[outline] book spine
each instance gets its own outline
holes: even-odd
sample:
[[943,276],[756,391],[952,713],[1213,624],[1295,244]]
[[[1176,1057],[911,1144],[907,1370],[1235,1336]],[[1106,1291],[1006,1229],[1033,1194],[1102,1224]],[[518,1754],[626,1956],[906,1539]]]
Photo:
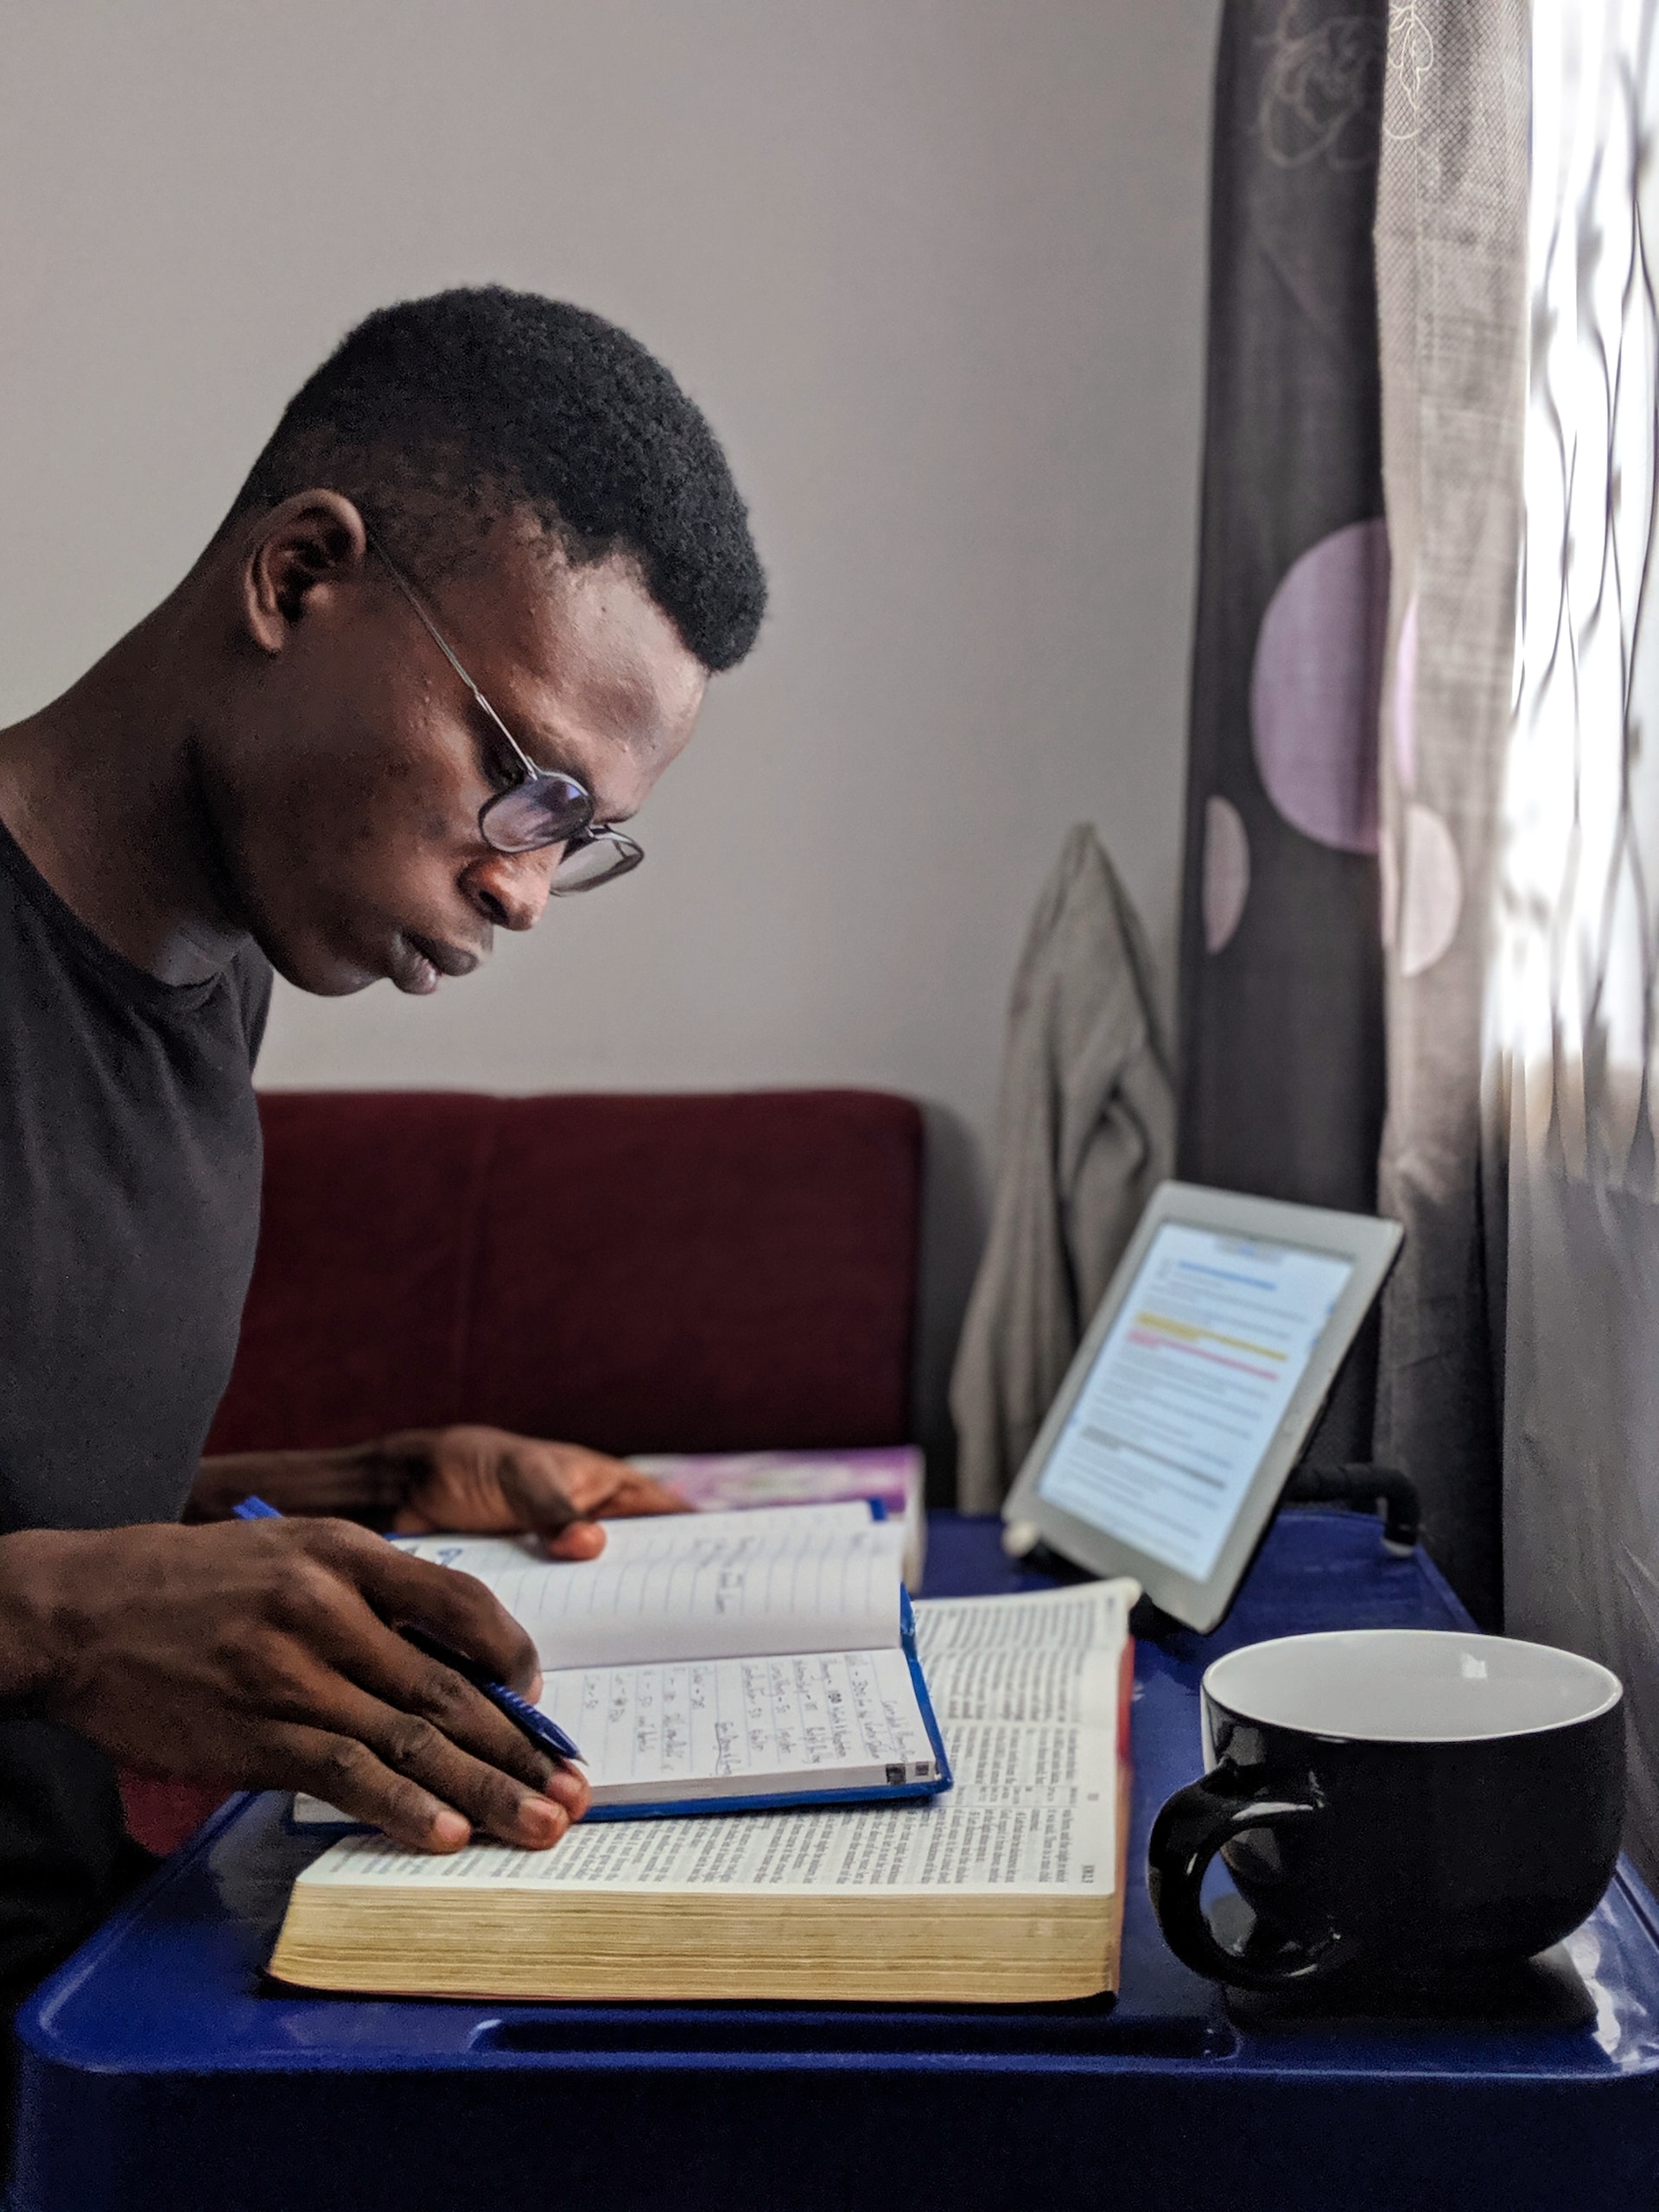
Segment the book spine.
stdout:
[[1135,1646],[1134,1637],[1127,1637],[1120,1662],[1117,1738],[1119,1756],[1126,1760],[1128,1755],[1135,1673]]

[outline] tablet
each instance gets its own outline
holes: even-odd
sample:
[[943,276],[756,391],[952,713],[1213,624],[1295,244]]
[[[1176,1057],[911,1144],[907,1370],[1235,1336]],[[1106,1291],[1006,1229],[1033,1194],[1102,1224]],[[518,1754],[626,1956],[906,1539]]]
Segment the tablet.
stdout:
[[1005,1522],[1027,1525],[1062,1554],[1103,1575],[1132,1575],[1161,1610],[1203,1631],[1214,1627],[1227,1610],[1356,1334],[1380,1290],[1402,1242],[1402,1228],[1387,1221],[1168,1182],[1156,1190],[1005,1503]]

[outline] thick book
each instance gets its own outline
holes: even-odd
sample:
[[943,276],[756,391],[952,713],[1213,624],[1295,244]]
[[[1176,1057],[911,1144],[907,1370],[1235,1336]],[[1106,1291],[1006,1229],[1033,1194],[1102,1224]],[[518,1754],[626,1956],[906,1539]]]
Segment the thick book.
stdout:
[[904,1530],[903,1577],[913,1597],[922,1590],[926,1536],[924,1455],[917,1446],[861,1448],[636,1456],[630,1464],[658,1480],[697,1511],[753,1510],[757,1508],[862,1500],[880,1503],[887,1517],[901,1523]]
[[545,1853],[477,1843],[450,1857],[423,1856],[364,1834],[338,1841],[298,1877],[269,1970],[280,1981],[317,1990],[493,1999],[852,2000],[914,2004],[1051,2001],[1097,1996],[1117,1988],[1127,1827],[1128,1612],[1135,1586],[1110,1582],[1033,1595],[918,1604],[918,1637],[957,1778],[953,1790],[920,1801],[602,1827],[585,1821]]
[[[901,1579],[902,1527],[856,1503],[608,1522],[606,1551],[593,1562],[550,1561],[533,1539],[440,1535],[398,1540],[411,1554],[476,1575],[531,1634],[544,1672],[540,1707],[577,1745],[599,1821],[773,1805],[919,1797],[949,1787],[950,1774],[917,1649],[911,1605]],[[345,1825],[344,1815],[304,1796],[293,1808],[296,1825]]]

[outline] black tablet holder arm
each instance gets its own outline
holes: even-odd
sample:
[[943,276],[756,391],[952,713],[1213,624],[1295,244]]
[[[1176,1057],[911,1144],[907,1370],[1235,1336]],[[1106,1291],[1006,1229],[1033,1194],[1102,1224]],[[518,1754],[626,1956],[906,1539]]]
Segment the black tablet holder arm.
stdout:
[[1351,1461],[1334,1468],[1304,1464],[1293,1472],[1281,1496],[1281,1504],[1337,1504],[1367,1512],[1380,1512],[1383,1519],[1382,1539],[1386,1549],[1403,1557],[1414,1550],[1421,1531],[1421,1504],[1414,1484],[1401,1470],[1373,1462]]

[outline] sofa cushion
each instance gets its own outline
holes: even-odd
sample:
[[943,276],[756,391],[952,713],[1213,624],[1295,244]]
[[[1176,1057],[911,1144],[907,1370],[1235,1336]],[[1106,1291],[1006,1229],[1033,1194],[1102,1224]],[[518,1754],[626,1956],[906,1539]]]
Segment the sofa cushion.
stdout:
[[620,1451],[875,1446],[907,1438],[920,1195],[921,1116],[912,1102],[861,1090],[728,1095],[495,1097],[461,1093],[264,1093],[264,1217],[235,1370],[208,1442],[209,1451],[329,1446],[404,1427],[476,1420]]
[[[237,1361],[207,1449],[306,1448],[357,1440],[399,1427],[476,1420],[621,1451],[874,1446],[908,1437],[910,1360],[918,1261],[922,1123],[914,1104],[880,1093],[806,1091],[725,1096],[561,1096],[506,1099],[459,1093],[264,1094],[264,1217]],[[223,1797],[219,1788],[123,1774],[130,1830],[163,1853],[181,1843]]]

